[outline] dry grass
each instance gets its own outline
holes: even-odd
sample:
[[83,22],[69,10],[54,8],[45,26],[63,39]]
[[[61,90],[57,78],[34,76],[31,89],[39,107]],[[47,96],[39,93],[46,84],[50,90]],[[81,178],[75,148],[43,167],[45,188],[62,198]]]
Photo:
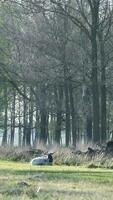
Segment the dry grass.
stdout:
[[97,167],[102,168],[109,168],[113,169],[113,155],[105,155],[105,153],[103,152],[98,153],[92,156],[91,156],[84,152],[79,152],[81,151],[76,152],[75,149],[69,148],[60,148],[56,146],[50,147],[45,146],[42,144],[38,145],[34,154],[31,149],[27,148],[4,148],[0,147],[0,159],[5,160],[11,161],[15,161],[20,162],[18,161],[25,162],[29,162],[32,158],[43,154],[49,152],[47,151],[54,152],[53,157],[54,161],[54,165],[58,165],[79,166],[85,166],[97,168]]

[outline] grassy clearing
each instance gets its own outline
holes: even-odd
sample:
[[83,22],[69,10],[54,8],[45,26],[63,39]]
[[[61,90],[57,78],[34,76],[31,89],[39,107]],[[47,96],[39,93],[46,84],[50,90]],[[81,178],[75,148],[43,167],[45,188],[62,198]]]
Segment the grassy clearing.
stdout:
[[0,199],[5,200],[29,200],[33,199],[33,200],[37,199],[42,200],[69,200],[67,199],[74,200],[109,200],[113,199],[113,187],[112,189],[113,181],[113,171],[108,169],[89,169],[85,167],[65,166],[32,166],[28,163],[20,163],[5,161],[0,161]]

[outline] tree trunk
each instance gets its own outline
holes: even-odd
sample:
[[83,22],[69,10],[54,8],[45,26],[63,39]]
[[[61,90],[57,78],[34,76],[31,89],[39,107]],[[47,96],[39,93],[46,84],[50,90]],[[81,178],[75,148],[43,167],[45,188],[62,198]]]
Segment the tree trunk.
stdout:
[[55,141],[59,144],[60,144],[61,136],[61,131],[62,117],[62,107],[63,93],[62,87],[60,85],[57,87],[55,87],[55,98],[56,102],[57,114],[57,118],[55,132]]
[[38,143],[39,135],[39,111],[37,103],[36,104],[36,116],[35,129],[35,142],[34,140],[35,144],[36,146],[37,141]]
[[21,121],[21,99],[19,94],[19,115],[18,113],[19,117],[19,120],[18,118],[19,123],[18,132],[18,146],[21,147],[22,145],[22,134],[21,136],[22,132]]
[[29,122],[26,136],[26,142],[27,146],[31,146],[31,135],[32,131],[33,119],[33,94],[31,88],[30,89],[30,96],[29,109],[29,117],[28,115],[29,119]]
[[41,121],[40,124],[40,140],[44,143],[46,144],[47,140],[47,117],[46,102],[46,92],[44,86],[41,88],[41,95],[40,110]]
[[[24,103],[23,108],[23,137],[22,146],[26,146],[26,142],[27,128],[27,124],[28,126],[27,121],[27,101],[24,97],[23,101],[23,105]],[[24,86],[24,95],[26,95],[26,86]]]
[[92,13],[92,20],[91,35],[91,39],[92,55],[92,89],[93,111],[93,139],[94,143],[99,142],[100,142],[100,138],[99,121],[99,95],[98,80],[98,76],[97,59],[97,43],[96,36],[97,38],[98,21],[98,12],[99,6],[98,8],[98,3],[94,2],[95,5],[94,6]]
[[14,142],[15,128],[15,102],[16,92],[14,88],[13,91],[13,99],[12,106],[11,110],[12,108],[11,113],[11,141],[10,142],[11,146],[14,146]]
[[36,116],[35,129],[35,136],[34,145],[36,145],[38,141],[39,137],[40,128],[39,127],[39,104],[38,93],[38,89],[36,86],[36,93],[35,98],[36,106],[35,104],[36,108]]
[[45,145],[47,141],[47,137],[46,126],[46,116],[47,118],[46,114],[46,110],[42,109],[40,112],[41,118],[41,122],[40,126],[41,130],[40,137],[40,141],[42,141]]
[[[69,97],[69,72],[66,57],[67,59],[66,55],[67,51],[66,52],[67,48],[68,38],[68,34],[69,22],[68,17],[66,14],[64,17],[63,37],[61,43],[62,41],[62,62],[64,73],[64,85],[65,101],[66,117],[66,146],[69,146],[70,138],[70,107],[69,102],[70,104]],[[65,3],[65,11],[68,12],[70,11],[67,9],[69,9],[67,5]]]
[[86,130],[87,142],[91,142],[92,140],[92,118],[90,114],[88,116],[87,114],[86,125]]
[[73,92],[72,83],[70,79],[69,86],[70,100],[70,108],[72,120],[72,143],[75,148],[76,146],[76,119],[75,112],[74,101]]
[[7,92],[7,87],[5,87],[4,90],[4,101],[5,105],[4,114],[4,131],[2,141],[2,145],[5,146],[7,145],[7,125],[8,115],[7,117],[8,113],[8,105]]
[[69,86],[68,88],[69,84],[68,86],[68,81],[65,77],[64,83],[64,87],[65,97],[65,102],[66,116],[66,146],[69,146],[70,136],[70,112],[69,97]]
[[102,35],[102,32],[100,35],[100,48],[101,64],[101,89],[100,87],[101,91],[101,142],[106,142],[106,78],[105,71],[106,67],[105,60],[104,43]]
[[92,106],[91,102],[92,104],[91,99],[91,95],[90,88],[87,88],[86,91],[86,96],[85,94],[86,98],[85,96],[86,102],[86,137],[87,143],[92,141]]
[[99,122],[99,94],[98,87],[97,72],[97,64],[95,56],[96,46],[97,45],[93,44],[94,45],[92,49],[92,58],[93,56],[92,61],[93,66],[92,73],[92,89],[93,105],[93,141],[95,142],[99,142],[100,140]]

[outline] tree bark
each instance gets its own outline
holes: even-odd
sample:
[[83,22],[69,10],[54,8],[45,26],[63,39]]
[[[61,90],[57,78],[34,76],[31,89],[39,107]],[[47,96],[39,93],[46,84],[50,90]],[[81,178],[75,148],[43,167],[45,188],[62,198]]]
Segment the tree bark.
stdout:
[[[62,53],[63,51],[62,57],[64,72],[64,85],[65,101],[66,117],[66,146],[69,146],[70,138],[70,108],[69,93],[69,73],[66,57],[66,51],[68,40],[68,30],[69,26],[67,25],[69,25],[68,20],[68,16],[64,16],[64,29],[63,40]],[[68,8],[65,4],[65,10],[67,13]]]
[[46,92],[44,86],[42,86],[41,91],[41,95],[40,110],[41,121],[40,124],[40,139],[45,145],[47,141],[47,117],[46,102]]
[[65,98],[65,102],[66,116],[66,146],[69,146],[70,136],[70,112],[69,97],[69,88],[68,81],[65,76],[64,85]]
[[42,109],[40,112],[41,118],[41,122],[40,126],[41,130],[40,137],[40,141],[42,141],[45,145],[47,141],[47,137],[46,126],[47,119],[45,118],[47,117],[46,114],[46,110]]
[[8,105],[7,92],[7,88],[5,85],[4,92],[4,101],[5,105],[4,112],[4,131],[2,141],[2,146],[6,146],[7,144],[7,125],[8,115],[7,117],[8,113]]
[[58,87],[55,87],[55,96],[56,102],[57,116],[56,115],[57,118],[55,132],[55,143],[56,141],[59,145],[60,144],[61,136],[61,131],[62,117],[62,107],[63,93],[62,86],[59,85]]
[[75,148],[76,146],[76,138],[77,140],[76,135],[76,117],[75,112],[74,101],[73,92],[72,83],[70,79],[69,83],[69,87],[70,99],[70,109],[72,120],[72,143]]
[[[24,97],[23,101],[23,105],[24,103],[23,108],[23,137],[22,146],[26,146],[26,142],[27,128],[28,123],[27,118],[27,101]],[[26,87],[24,84],[24,95],[26,95]]]
[[100,138],[99,121],[99,96],[98,79],[98,75],[97,58],[97,36],[98,22],[98,18],[99,6],[97,1],[97,4],[95,0],[94,5],[94,7],[91,9],[93,9],[92,12],[92,18],[91,35],[91,43],[92,53],[91,51],[92,57],[92,93],[93,109],[93,141],[94,143],[99,142],[100,142]]
[[29,109],[29,120],[27,132],[26,137],[26,142],[27,146],[31,146],[31,136],[33,121],[33,94],[31,88],[30,89],[30,96]]
[[10,145],[13,146],[14,146],[14,142],[15,128],[15,104],[16,96],[16,92],[14,88],[13,91],[13,98],[11,112],[11,138]]
[[21,147],[22,145],[22,134],[21,136],[22,132],[21,121],[21,99],[19,94],[19,121],[18,134],[18,146]]
[[39,117],[40,119],[39,114],[39,102],[38,93],[38,89],[36,85],[36,91],[35,100],[36,112],[36,116],[35,129],[35,134],[34,145],[37,145],[37,143],[39,139],[39,134],[40,130],[39,123]]
[[101,88],[101,140],[102,144],[104,142],[106,142],[106,76],[105,72],[106,68],[105,58],[105,54],[104,49],[105,49],[104,45],[103,36],[102,34],[104,33],[101,33],[100,36],[99,40],[100,42],[100,48],[101,64],[101,85],[100,90]]

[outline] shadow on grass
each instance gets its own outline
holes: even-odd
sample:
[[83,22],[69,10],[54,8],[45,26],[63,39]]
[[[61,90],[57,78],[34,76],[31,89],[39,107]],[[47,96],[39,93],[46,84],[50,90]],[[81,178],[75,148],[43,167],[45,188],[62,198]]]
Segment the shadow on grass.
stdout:
[[94,172],[88,171],[78,171],[80,172],[74,171],[59,171],[57,172],[48,170],[48,171],[43,169],[37,170],[29,169],[24,170],[8,169],[0,169],[0,174],[3,176],[7,176],[11,175],[18,176],[28,176],[32,178],[34,174],[35,175],[41,175],[41,179],[46,181],[47,180],[59,180],[57,181],[62,180],[71,180],[77,182],[84,180],[82,181],[87,181],[94,182],[102,184],[104,183],[107,184],[112,183],[113,185],[113,174],[110,170],[110,172],[101,172],[92,171]]
[[42,168],[42,169],[40,168],[39,170],[38,168],[36,169],[28,168],[30,169],[11,169],[9,168],[5,169],[1,168],[0,170],[0,174],[4,174],[4,175],[8,173],[8,174],[10,173],[16,175],[25,175],[29,173],[34,174],[38,173],[42,173],[43,171],[43,173],[54,174],[76,174],[88,176],[90,175],[91,176],[111,176],[109,177],[113,176],[113,171],[98,171],[100,172],[96,171],[74,171],[70,170],[66,171],[62,170],[54,171],[56,170],[47,170]]

